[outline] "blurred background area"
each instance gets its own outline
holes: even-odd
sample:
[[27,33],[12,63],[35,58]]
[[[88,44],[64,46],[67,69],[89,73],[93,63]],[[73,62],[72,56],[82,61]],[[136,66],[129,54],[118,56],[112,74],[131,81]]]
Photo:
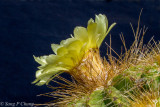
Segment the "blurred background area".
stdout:
[[[147,43],[153,36],[156,41],[160,40],[160,0],[0,0],[0,65],[0,102],[22,102],[39,103],[43,103],[47,102],[51,100],[51,98],[43,97],[38,97],[37,95],[47,92],[53,91],[45,86],[38,87],[30,83],[35,79],[35,73],[39,65],[33,60],[33,55],[37,56],[48,55],[53,53],[51,49],[51,43],[60,43],[60,41],[69,38],[73,31],[76,26],[87,26],[87,22],[90,18],[94,19],[95,15],[100,13],[106,15],[109,21],[109,25],[116,21],[117,25],[112,29],[110,33],[112,36],[112,47],[117,53],[121,52],[122,43],[119,36],[120,33],[123,32],[126,42],[127,47],[128,49],[134,40],[133,33],[129,23],[132,23],[134,29],[136,30],[139,14],[142,8],[143,8],[141,19],[140,27],[146,26],[148,29],[146,34],[144,38],[144,43]],[[109,36],[107,36],[103,43],[101,47],[101,52],[102,56],[105,56],[107,47],[105,44],[105,42],[109,43]]]

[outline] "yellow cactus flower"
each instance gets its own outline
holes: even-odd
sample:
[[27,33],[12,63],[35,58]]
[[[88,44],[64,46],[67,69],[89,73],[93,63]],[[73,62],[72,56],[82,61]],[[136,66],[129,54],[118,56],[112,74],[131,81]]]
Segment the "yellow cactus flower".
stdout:
[[[90,53],[94,53],[92,49],[99,49],[99,47],[100,47],[102,42],[106,36],[115,25],[117,23],[113,23],[108,29],[108,21],[106,16],[101,14],[98,15],[96,15],[95,20],[91,19],[88,21],[88,25],[87,28],[78,26],[74,30],[74,35],[67,39],[60,42],[60,44],[53,44],[51,45],[52,49],[55,54],[53,54],[46,56],[36,57],[34,56],[35,61],[39,63],[41,66],[37,67],[40,69],[36,72],[36,80],[33,82],[31,83],[35,83],[40,86],[46,84],[57,75],[64,72],[70,73],[74,71],[77,72],[79,72],[72,69],[76,68],[74,67],[81,69],[82,73],[89,75],[83,66],[82,68],[82,62],[92,54]],[[101,62],[96,62],[95,65],[99,63],[101,64]],[[92,57],[93,59],[91,60],[96,60],[96,58]],[[98,53],[99,55],[99,50],[98,51],[97,55]],[[98,69],[100,68],[95,68]]]

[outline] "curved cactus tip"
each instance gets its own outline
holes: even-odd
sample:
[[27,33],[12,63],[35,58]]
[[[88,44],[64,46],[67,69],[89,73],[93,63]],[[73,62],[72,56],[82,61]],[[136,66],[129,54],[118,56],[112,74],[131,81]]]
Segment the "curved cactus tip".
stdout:
[[56,54],[54,54],[38,57],[33,56],[36,62],[37,62],[41,65],[37,68],[39,69],[36,73],[36,80],[33,82],[32,83],[37,85],[39,86],[43,85],[47,83],[53,78],[56,76],[53,76],[60,72],[71,72],[70,70],[76,66],[78,66],[84,55],[91,49],[95,48],[99,49],[99,48],[102,43],[102,42],[106,36],[115,25],[117,23],[113,23],[108,29],[108,21],[106,16],[101,14],[95,16],[95,20],[91,19],[88,21],[88,25],[87,28],[78,26],[79,27],[75,27],[74,31],[74,35],[67,39],[60,42],[60,44],[52,44],[51,47],[53,51]]

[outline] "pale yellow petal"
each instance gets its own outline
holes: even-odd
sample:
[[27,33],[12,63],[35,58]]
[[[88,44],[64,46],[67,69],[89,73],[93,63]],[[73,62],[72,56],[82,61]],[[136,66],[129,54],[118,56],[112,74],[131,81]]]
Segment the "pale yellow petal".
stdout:
[[37,78],[41,75],[43,70],[42,69],[37,71],[36,72],[36,78]]
[[95,21],[97,24],[97,29],[96,30],[98,34],[101,34],[101,36],[105,35],[108,28],[108,21],[106,16],[101,14],[97,15],[96,16]]
[[54,53],[57,54],[57,50],[61,47],[63,47],[61,45],[57,44],[51,44],[51,47]]
[[87,29],[83,27],[76,27],[74,30],[74,36],[75,38],[84,42],[88,41],[88,36]]
[[35,84],[36,82],[36,85],[40,86],[45,84],[50,81],[51,77],[52,77],[58,73],[61,73],[61,71],[66,70],[67,70],[67,69],[60,67],[51,67],[53,68],[46,69],[42,71],[38,70],[36,73],[36,80],[31,83]]
[[70,67],[70,68],[74,66],[73,59],[72,60],[71,56],[69,56],[69,53],[67,54],[63,57],[60,58],[57,64],[59,66],[66,67],[66,68]]
[[32,84],[36,84],[37,86],[41,86],[47,83],[48,81],[52,76],[50,75],[45,76],[40,78],[37,78],[36,80],[32,82]]
[[112,28],[117,24],[115,23],[113,23],[109,28],[106,33],[107,36],[108,34]]
[[67,71],[69,69],[62,67],[49,65],[48,66],[47,65],[43,71],[44,73],[43,74],[47,73],[51,73],[55,74],[59,71]]
[[96,48],[96,38],[97,34],[96,30],[97,24],[95,23],[89,23],[88,27],[87,25],[88,36],[89,40],[88,41],[88,48]]
[[69,38],[65,40],[62,40],[60,43],[61,46],[63,46],[67,45],[76,40],[75,38]]
[[54,63],[58,60],[59,57],[56,55],[53,54],[49,55],[46,59],[47,64]]
[[38,57],[33,56],[36,62],[37,62],[42,65],[45,65],[46,63],[46,57],[48,56],[44,56]]
[[62,56],[68,53],[68,49],[64,48],[66,47],[62,47],[57,50],[57,55]]
[[75,51],[79,52],[83,44],[80,40],[76,40],[74,41],[69,44],[65,46],[68,50],[77,50]]

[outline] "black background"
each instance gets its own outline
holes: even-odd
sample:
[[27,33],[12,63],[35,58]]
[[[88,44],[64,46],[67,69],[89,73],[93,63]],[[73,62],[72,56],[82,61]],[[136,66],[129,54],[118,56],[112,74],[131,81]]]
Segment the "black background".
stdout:
[[[160,1],[154,0],[90,0],[0,0],[0,102],[22,102],[43,103],[51,100],[46,97],[37,97],[37,95],[43,93],[52,91],[45,86],[38,87],[30,83],[35,79],[35,73],[37,69],[38,64],[33,60],[33,55],[38,56],[47,55],[53,53],[50,47],[51,43],[58,43],[62,40],[70,37],[70,34],[73,34],[73,30],[75,26],[87,26],[87,22],[90,18],[94,18],[96,13],[97,14],[101,13],[104,14],[108,17],[109,23],[117,22],[117,25],[111,30],[112,38],[112,47],[116,52],[120,53],[120,48],[122,44],[119,35],[122,31],[124,35],[128,49],[134,39],[134,37],[129,23],[132,23],[135,30],[137,26],[138,17],[141,9],[143,8],[143,12],[141,18],[141,27],[145,24],[148,28],[145,38],[145,44],[153,35],[155,40],[159,40],[160,30]],[[101,53],[104,57],[106,52],[106,47],[105,42],[109,43],[109,35],[104,41],[101,47]]]

